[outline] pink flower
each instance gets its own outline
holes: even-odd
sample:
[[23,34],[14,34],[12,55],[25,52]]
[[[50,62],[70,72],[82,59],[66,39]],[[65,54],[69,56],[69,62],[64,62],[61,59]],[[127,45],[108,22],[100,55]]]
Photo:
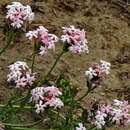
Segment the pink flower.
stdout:
[[112,121],[110,122],[117,124],[115,125],[120,125],[124,126],[129,124],[130,122],[130,104],[129,106],[128,101],[120,101],[116,99],[115,99],[113,104],[109,105],[101,105],[99,109],[96,114],[95,119],[95,126],[96,124],[97,128],[101,128],[100,129],[106,125],[106,121],[108,122]]
[[77,125],[76,130],[86,130],[86,129],[82,123],[78,123],[78,127]]
[[30,32],[26,33],[26,37],[30,38],[28,39],[31,40],[34,38],[38,38],[38,32],[36,31],[28,31]]
[[107,117],[107,113],[106,115],[105,113],[101,111],[97,111],[97,115],[95,117],[96,121],[95,122],[95,126],[96,124],[97,128],[101,129],[105,124],[105,118]]
[[16,88],[27,88],[31,86],[32,86],[32,85],[35,80],[35,76],[36,74],[31,72],[31,70],[26,63],[21,61],[18,61],[13,64],[9,66],[10,73],[7,75],[7,79],[8,77],[7,81],[16,85]]
[[69,49],[68,47],[69,51],[70,51],[74,53],[79,53],[79,54],[87,52],[87,53],[89,52],[88,49],[87,43],[88,43],[86,38],[85,37],[85,31],[83,30],[77,29],[73,26],[69,26],[71,27],[63,27],[63,31],[64,35],[61,36],[61,40],[65,43],[67,43],[69,45]]
[[6,18],[9,19],[10,23],[11,21],[11,26],[15,27],[13,28],[18,28],[18,29],[22,27],[23,27],[23,25],[27,22],[31,22],[34,18],[34,13],[32,11],[30,6],[29,5],[25,6],[23,5],[19,2],[12,2],[12,5],[8,5],[7,7],[8,11],[7,12]]
[[93,66],[88,69],[90,70],[85,71],[85,75],[88,77],[91,82],[92,82],[93,86],[97,86],[100,85],[101,81],[105,78],[104,77],[110,73],[110,70],[111,64],[108,62],[102,60],[101,59],[100,64],[94,63],[96,64],[91,65]]
[[57,87],[53,86],[48,87],[50,86],[46,87],[45,86],[44,91],[46,94],[47,92],[49,96],[53,96],[54,97],[62,95],[62,94]]
[[39,115],[39,113],[44,111],[45,106],[41,100],[40,100],[38,104],[35,105],[36,110],[36,114],[37,112]]
[[39,28],[33,31],[28,31],[30,32],[26,33],[26,37],[28,37],[30,41],[31,40],[35,40],[41,45],[40,50],[40,55],[45,55],[46,54],[48,49],[53,49],[54,51],[55,47],[55,43],[58,41],[58,37],[56,35],[49,33],[48,34],[48,30],[42,26],[39,26]]
[[60,108],[65,105],[63,103],[61,100],[62,99],[57,98],[53,97],[55,98],[52,98],[47,101],[46,101],[44,105],[47,106],[54,107],[54,109],[59,108]]
[[111,112],[112,108],[112,106],[110,105],[102,105],[101,110],[103,113],[107,113],[107,114]]
[[41,100],[44,100],[43,96],[44,94],[44,88],[42,87],[37,87],[31,91],[31,96],[32,94],[30,101],[31,102],[38,103],[40,99]]
[[[63,105],[64,107],[64,105],[60,98],[59,99],[60,94],[61,96],[62,94],[57,87],[52,86],[49,86],[45,87],[38,87],[32,90],[31,95],[32,93],[32,96],[30,100],[31,102],[35,103],[36,108],[36,112],[38,113],[42,111],[44,111],[45,108],[49,107],[53,107],[54,109],[59,108],[61,108]],[[43,109],[43,110],[40,109],[44,108]]]

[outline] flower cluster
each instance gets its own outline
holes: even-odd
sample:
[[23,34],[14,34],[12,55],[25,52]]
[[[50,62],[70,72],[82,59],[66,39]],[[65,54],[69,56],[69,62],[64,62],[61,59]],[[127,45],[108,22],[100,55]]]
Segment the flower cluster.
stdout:
[[63,27],[63,32],[65,34],[61,36],[61,39],[65,44],[66,42],[69,46],[69,51],[73,52],[74,53],[78,53],[80,54],[86,52],[88,53],[89,52],[88,49],[87,43],[88,43],[86,38],[85,37],[85,31],[83,30],[77,29],[73,26],[69,26],[71,27]]
[[9,19],[10,23],[11,21],[11,26],[12,26],[19,29],[20,28],[27,22],[31,22],[34,18],[34,13],[32,11],[31,7],[29,5],[25,6],[23,5],[19,2],[12,2],[12,5],[8,5],[7,8],[8,9],[7,13],[6,18]]
[[99,85],[101,81],[102,81],[106,74],[107,76],[110,72],[110,68],[111,64],[108,62],[102,60],[101,59],[100,64],[94,63],[96,64],[91,65],[93,66],[88,69],[90,70],[85,71],[85,75],[87,76],[94,86],[95,86]]
[[76,130],[86,130],[86,129],[82,123],[80,123],[79,123],[77,128],[76,126]]
[[55,49],[55,42],[59,41],[58,40],[58,37],[56,35],[49,33],[47,29],[42,26],[39,26],[39,28],[33,31],[28,31],[30,32],[26,33],[26,37],[27,37],[31,40],[38,40],[38,41],[40,44],[41,45],[40,50],[40,54],[42,55],[46,54],[48,49]]
[[35,76],[36,74],[31,72],[31,70],[26,63],[21,61],[19,61],[15,62],[16,63],[10,65],[9,68],[10,72],[7,76],[8,80],[7,78],[7,81],[16,85],[16,88],[21,88],[30,87],[33,83],[35,80]]
[[60,98],[59,99],[60,94],[61,96],[62,94],[57,87],[51,86],[44,87],[44,86],[42,87],[38,87],[32,90],[31,94],[32,96],[30,100],[31,102],[35,103],[36,111],[36,113],[40,113],[40,112],[44,111],[45,108],[49,107],[53,107],[54,109],[59,108],[60,108],[64,105]]
[[97,127],[98,128],[100,129],[106,125],[108,124],[106,123],[114,123],[118,125],[128,125],[130,122],[130,104],[129,106],[128,101],[120,101],[116,99],[115,99],[113,104],[111,105],[104,105],[100,106],[99,110],[98,110],[96,115],[95,118],[96,119],[95,124]]

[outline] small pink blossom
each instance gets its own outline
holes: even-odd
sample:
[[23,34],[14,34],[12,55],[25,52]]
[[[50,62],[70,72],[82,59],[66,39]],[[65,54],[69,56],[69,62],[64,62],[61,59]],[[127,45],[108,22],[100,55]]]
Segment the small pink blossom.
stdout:
[[61,39],[63,42],[68,44],[69,46],[69,51],[73,52],[74,53],[79,53],[79,54],[87,52],[87,53],[89,52],[88,49],[87,43],[88,43],[86,38],[85,37],[85,31],[83,30],[77,29],[73,26],[69,26],[71,27],[63,27],[63,33],[64,33],[61,37]]
[[12,5],[8,5],[7,8],[8,9],[6,17],[10,22],[12,27],[13,26],[14,28],[18,28],[18,29],[22,27],[23,27],[24,24],[26,24],[26,22],[31,22],[34,18],[34,13],[32,11],[31,7],[29,5],[25,6],[23,5],[19,2],[12,2]]
[[9,68],[10,72],[7,76],[8,80],[7,78],[7,81],[16,85],[16,88],[24,88],[32,86],[32,85],[35,80],[35,76],[36,74],[31,72],[31,70],[26,63],[21,61],[19,61],[15,62],[16,63],[10,65]]
[[120,101],[116,99],[115,99],[113,104],[109,105],[101,105],[99,109],[96,114],[95,119],[95,126],[96,124],[97,128],[101,128],[100,129],[106,125],[106,120],[107,122],[112,121],[110,122],[117,124],[115,125],[120,125],[124,126],[130,124],[130,104],[129,106],[128,101]]
[[110,105],[104,105],[106,104],[102,105],[101,110],[103,113],[107,113],[107,114],[111,112],[112,108],[112,106]]
[[62,99],[56,98],[55,97],[50,99],[44,103],[45,106],[54,107],[54,109],[59,108],[60,108],[64,105],[62,101],[60,100]]
[[46,54],[48,49],[53,49],[54,51],[55,47],[55,43],[58,41],[58,37],[56,35],[49,33],[48,34],[48,30],[42,26],[38,26],[40,27],[38,28],[37,29],[33,31],[28,31],[30,32],[26,33],[26,37],[28,37],[30,41],[31,40],[36,40],[39,44],[40,42],[41,47],[40,48],[40,55],[45,55]]
[[46,87],[45,86],[44,91],[46,94],[47,92],[49,96],[53,96],[54,97],[62,95],[62,94],[57,87],[53,86],[48,87],[50,86]]
[[104,77],[110,73],[110,70],[111,64],[108,62],[102,60],[101,59],[100,64],[96,63],[92,65],[93,66],[88,69],[90,70],[85,71],[85,75],[86,75],[95,87],[97,85],[98,86],[104,78]]
[[77,125],[76,130],[86,130],[86,129],[82,123],[78,123],[78,127]]
[[30,102],[38,103],[40,101],[38,100],[43,100],[44,98],[43,99],[44,92],[44,88],[42,87],[37,87],[31,91],[31,95],[32,95],[30,99]]
[[53,107],[54,109],[59,108],[60,108],[64,105],[60,98],[59,99],[60,94],[61,96],[62,94],[57,87],[52,86],[49,86],[45,87],[38,87],[32,90],[31,95],[32,93],[32,96],[30,100],[31,102],[35,103],[36,111],[36,113],[40,113],[40,112],[44,111],[45,108],[49,107]]
[[105,123],[105,119],[107,116],[107,114],[101,111],[97,111],[97,115],[95,117],[96,121],[95,122],[95,126],[96,124],[97,128],[101,129],[103,125],[104,127]]
[[44,106],[43,101],[40,100],[38,104],[35,105],[36,111],[36,113],[39,113],[44,111],[45,105]]

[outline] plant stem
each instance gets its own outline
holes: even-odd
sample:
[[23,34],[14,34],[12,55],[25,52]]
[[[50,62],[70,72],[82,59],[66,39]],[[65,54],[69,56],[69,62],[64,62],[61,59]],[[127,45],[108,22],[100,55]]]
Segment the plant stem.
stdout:
[[90,91],[93,91],[96,87],[91,85],[93,84],[88,80],[87,80],[86,84],[87,88],[88,88],[86,92],[83,96],[78,99],[78,101],[80,101],[84,98],[90,93],[92,92]]
[[[60,115],[58,116],[65,120],[67,119],[63,116],[63,115],[56,111],[52,110],[49,110],[55,114]],[[24,106],[23,109],[27,109],[28,110],[34,109],[34,107],[30,106]],[[20,108],[22,106],[18,105],[12,105],[12,108]],[[1,104],[0,103],[0,108],[2,108],[6,106],[7,105]]]
[[[37,51],[36,45],[37,47],[36,41],[34,41],[33,46],[33,54],[32,58],[31,71],[33,74],[35,61],[36,57]],[[25,105],[26,101],[27,100],[28,100],[30,93],[32,89],[31,85],[30,88],[28,90],[27,94],[24,99],[24,101],[25,102],[21,103],[21,107],[23,107]]]
[[16,89],[14,96],[11,97],[7,103],[8,104],[3,105],[3,109],[0,113],[1,115],[5,110],[5,109],[9,107],[9,106],[12,107],[12,102],[15,98],[17,94],[17,90]]
[[[37,128],[25,128],[23,127],[22,129],[21,127],[12,127],[11,130],[41,130],[41,129],[37,129]],[[43,129],[42,130],[43,130]]]
[[[20,106],[18,105],[12,105],[12,108],[20,108]],[[24,106],[23,108],[28,109],[32,109],[33,107],[28,106]],[[2,108],[6,106],[7,105],[1,104],[0,103],[0,108]]]
[[78,101],[80,101],[84,98],[90,93],[92,92],[90,91],[92,91],[96,88],[94,87],[90,88],[92,89],[89,88],[83,96],[78,99]]
[[56,123],[57,123],[59,118],[60,110],[58,108],[58,112],[56,118]]
[[19,102],[20,102],[26,98],[24,97],[22,97],[14,101],[12,101],[12,104]]
[[[14,130],[46,130],[46,129],[42,129],[34,128],[26,128],[16,127],[12,127],[11,130],[13,129]],[[55,129],[48,129],[49,130],[57,130]]]
[[33,53],[32,62],[31,69],[32,73],[33,73],[35,61],[36,56],[37,52],[36,47],[36,42],[34,41]]
[[39,124],[41,121],[42,123],[42,120],[38,120],[38,121],[32,123],[26,124],[21,124],[23,125],[19,124],[15,124],[5,123],[1,123],[6,126],[17,127],[29,127]]
[[31,86],[28,90],[27,95],[24,97],[22,102],[21,103],[20,107],[22,107],[23,108],[27,102],[30,96],[31,88]]
[[97,130],[96,126],[92,126],[92,127],[87,130]]
[[66,120],[66,119],[63,115],[56,111],[52,110],[50,111],[53,112],[55,114],[60,115],[58,116],[64,120]]
[[13,38],[14,38],[14,33],[15,35],[14,30],[14,28],[13,28],[10,30],[9,31],[6,35],[7,41],[6,40],[6,44],[2,49],[1,51],[0,49],[0,55],[1,57],[2,53],[4,53],[10,44]]
[[44,80],[43,80],[40,82],[39,82],[38,86],[42,85],[44,83],[48,80],[47,77],[48,79],[50,75],[52,71],[53,71],[57,64],[60,58],[61,58],[65,51],[63,50],[65,49],[63,49],[56,59],[54,63],[49,71],[44,78]]
[[87,90],[85,94],[83,96],[78,99],[78,101],[80,101],[88,95],[90,91]]

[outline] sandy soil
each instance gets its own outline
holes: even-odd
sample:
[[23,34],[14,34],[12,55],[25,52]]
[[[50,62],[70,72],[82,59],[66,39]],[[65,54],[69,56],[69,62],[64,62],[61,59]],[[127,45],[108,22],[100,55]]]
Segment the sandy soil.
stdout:
[[[88,44],[90,52],[89,54],[80,55],[67,53],[61,59],[57,67],[53,72],[52,75],[55,76],[59,73],[64,72],[66,76],[70,79],[73,84],[81,89],[81,92],[77,95],[79,96],[84,93],[85,83],[85,79],[84,72],[89,66],[93,62],[97,62],[101,59],[111,62],[112,66],[111,73],[105,81],[101,88],[97,89],[94,94],[90,96],[99,99],[104,99],[111,100],[120,97],[129,99],[130,85],[130,24],[130,20],[129,22],[130,15],[125,9],[112,3],[111,0],[48,0],[39,0],[39,2],[36,2],[38,9],[35,9],[36,17],[30,28],[32,28],[35,26],[42,25],[48,28],[51,32],[57,34],[59,37],[62,33],[61,27],[64,26],[74,25],[77,27],[84,28],[87,33]],[[23,36],[15,40],[8,49],[0,58],[0,102],[6,102],[12,90],[8,88],[8,86],[6,82],[8,70],[7,66],[12,63],[18,60],[27,61],[29,65],[31,64],[32,44]],[[62,45],[61,43],[58,43],[55,52],[51,52],[45,57],[37,56],[36,61],[35,67],[35,71],[39,73],[43,77],[46,73],[51,65],[53,64],[54,60],[61,49]],[[5,24],[5,11],[4,7],[12,1],[9,0],[0,0],[0,6],[1,4],[0,13],[0,49],[4,46],[5,37],[3,32]],[[22,3],[26,3],[31,4],[31,0],[21,0]],[[87,100],[85,98],[84,102]],[[125,130],[124,128],[120,130]]]

